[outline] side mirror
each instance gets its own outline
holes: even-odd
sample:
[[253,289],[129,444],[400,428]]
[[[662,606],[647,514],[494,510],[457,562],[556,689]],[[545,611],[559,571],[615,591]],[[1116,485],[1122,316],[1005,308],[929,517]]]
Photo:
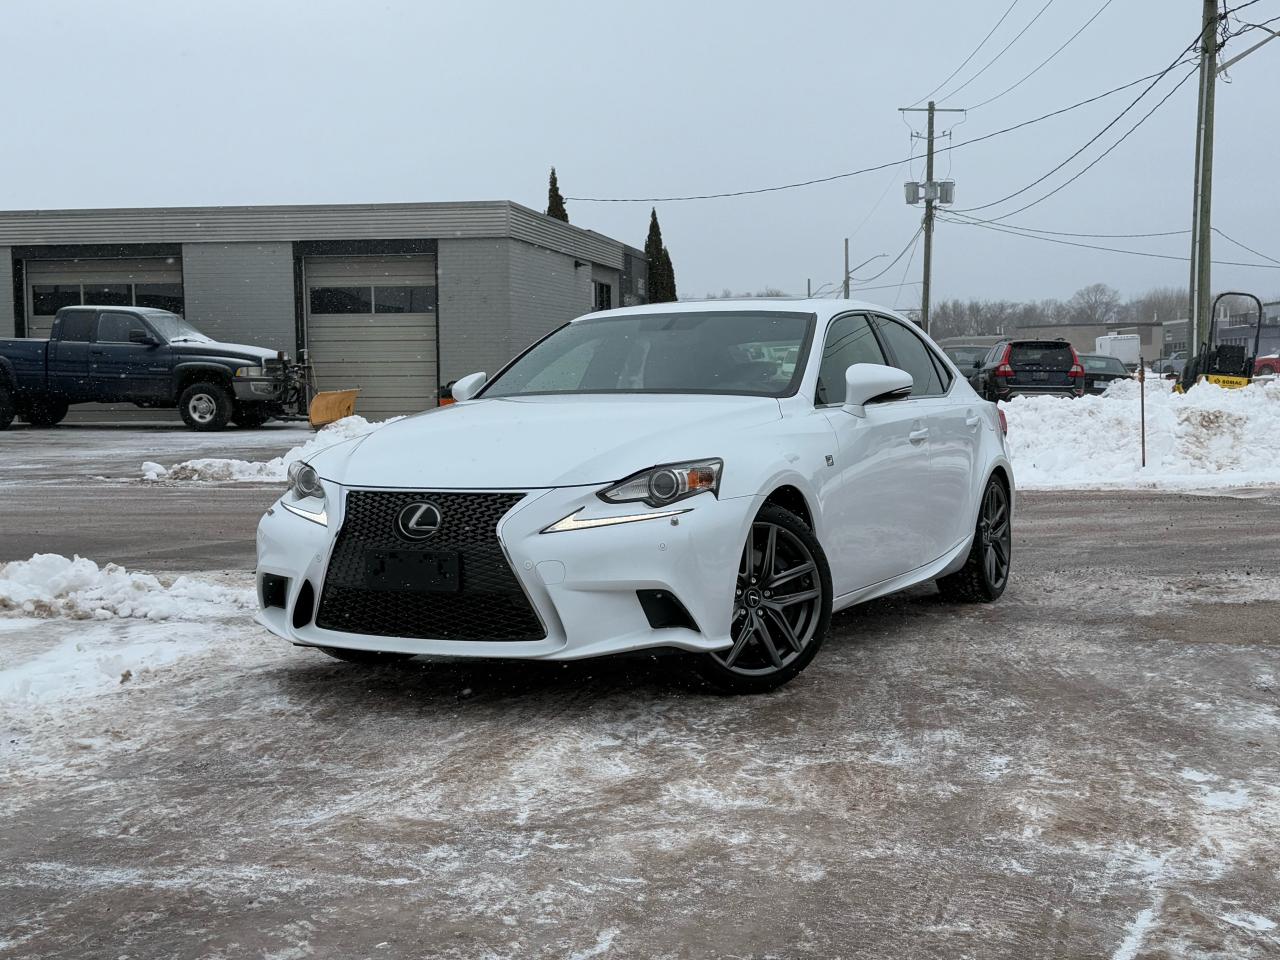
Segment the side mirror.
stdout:
[[912,375],[898,368],[877,364],[856,363],[847,368],[845,377],[846,387],[843,409],[853,416],[866,417],[865,404],[882,400],[905,399],[915,384]]
[[476,372],[461,378],[454,382],[452,389],[452,395],[455,401],[461,402],[473,398],[480,390],[487,381],[487,372]]
[[143,330],[134,329],[129,332],[129,343],[147,346],[156,346],[160,343],[151,334]]

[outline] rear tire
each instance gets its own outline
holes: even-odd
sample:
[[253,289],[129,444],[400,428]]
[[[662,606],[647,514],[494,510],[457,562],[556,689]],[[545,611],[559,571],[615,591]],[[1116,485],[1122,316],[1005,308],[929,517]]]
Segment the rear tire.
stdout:
[[5,430],[10,426],[15,418],[17,412],[15,406],[12,396],[8,387],[0,384],[0,430]]
[[223,385],[211,382],[200,382],[187,387],[182,393],[179,399],[179,408],[182,418],[188,427],[197,431],[216,431],[224,429],[232,416],[234,404],[230,391]]
[[256,428],[261,426],[271,419],[271,415],[259,404],[241,404],[237,403],[234,408],[231,420],[238,426],[244,428]]
[[33,427],[53,427],[62,421],[68,413],[69,405],[65,399],[54,397],[38,397],[29,401],[23,408],[21,412],[22,418]]
[[832,606],[832,588],[828,562],[819,541],[807,525],[791,512],[767,503],[755,517],[740,561],[730,629],[735,644],[726,650],[697,655],[694,667],[705,682],[719,692],[730,694],[764,693],[782,686],[803,671],[816,655],[828,632]]
[[362,665],[388,665],[410,659],[413,655],[409,654],[328,647],[318,647],[317,649],[331,657],[345,662]]
[[1272,366],[1268,364],[1261,367],[1259,370],[1257,375],[1262,376],[1274,375],[1276,373],[1276,369]]
[[1009,493],[1000,479],[994,476],[989,479],[982,498],[972,545],[964,566],[957,572],[937,579],[936,583],[943,597],[954,602],[992,602],[999,598],[1006,588],[1011,571],[1011,514]]

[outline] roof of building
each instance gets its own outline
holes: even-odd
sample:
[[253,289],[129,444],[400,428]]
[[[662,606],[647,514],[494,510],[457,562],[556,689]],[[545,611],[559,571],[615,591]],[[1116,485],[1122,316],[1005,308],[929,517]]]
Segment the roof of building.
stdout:
[[301,240],[440,239],[511,237],[609,267],[622,268],[624,255],[643,257],[643,251],[598,233],[550,217],[510,200],[461,202],[187,207],[165,207],[0,211],[0,245],[21,246],[29,245],[296,241]]

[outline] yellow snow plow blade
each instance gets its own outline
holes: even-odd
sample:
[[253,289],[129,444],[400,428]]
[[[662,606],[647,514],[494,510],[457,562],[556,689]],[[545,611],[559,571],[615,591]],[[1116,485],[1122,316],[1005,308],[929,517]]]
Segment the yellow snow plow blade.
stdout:
[[349,390],[318,392],[312,400],[309,409],[309,418],[312,428],[317,429],[354,414],[356,399],[360,390]]

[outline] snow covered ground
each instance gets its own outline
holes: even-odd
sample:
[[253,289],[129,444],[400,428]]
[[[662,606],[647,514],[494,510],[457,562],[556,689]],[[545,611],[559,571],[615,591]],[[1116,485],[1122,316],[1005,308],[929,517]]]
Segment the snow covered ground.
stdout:
[[1242,389],[1224,389],[1211,384],[1198,384],[1184,395],[1173,393],[1167,380],[1148,381],[1145,386],[1147,465],[1142,467],[1140,449],[1140,385],[1134,380],[1115,381],[1103,395],[1078,398],[1020,397],[1002,405],[1009,423],[1008,437],[1018,486],[1024,489],[1072,488],[1077,489],[1214,489],[1237,486],[1280,485],[1280,382],[1261,383]]
[[283,454],[265,461],[250,461],[232,458],[199,458],[185,461],[167,468],[157,462],[147,461],[141,467],[144,480],[153,481],[163,480],[170,481],[194,480],[201,481],[284,481],[290,464],[336,443],[362,436],[404,417],[396,417],[383,421],[371,422],[357,415],[342,419],[325,427],[305,442],[293,447]]

